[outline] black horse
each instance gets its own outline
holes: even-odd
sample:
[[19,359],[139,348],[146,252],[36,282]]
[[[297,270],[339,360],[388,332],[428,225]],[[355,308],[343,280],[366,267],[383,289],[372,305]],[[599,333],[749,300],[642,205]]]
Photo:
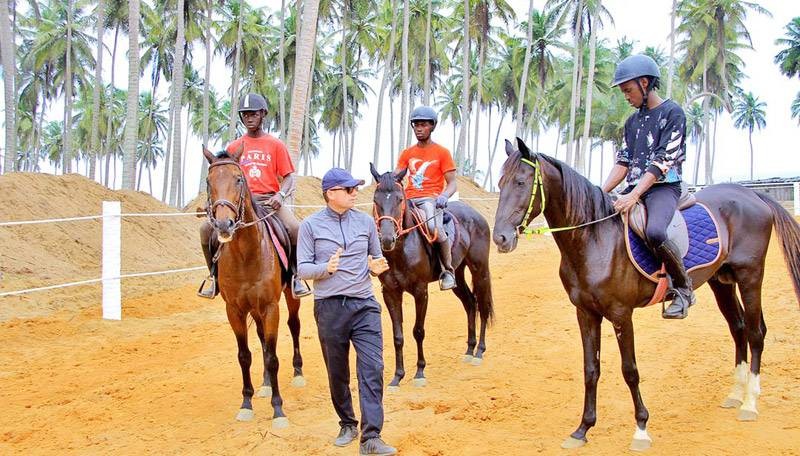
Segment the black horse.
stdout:
[[[739,407],[739,420],[755,420],[758,414],[756,405],[760,390],[760,366],[766,327],[762,316],[761,293],[765,261],[772,229],[776,231],[788,266],[796,295],[800,301],[800,226],[783,207],[767,196],[738,185],[724,184],[708,187],[696,193],[696,199],[710,211],[718,223],[720,254],[714,263],[690,272],[695,287],[708,283],[729,326],[735,345],[735,385],[722,407]],[[631,449],[647,449],[651,442],[646,426],[649,415],[640,395],[638,370],[636,365],[632,313],[635,308],[646,305],[654,292],[655,284],[642,276],[628,259],[623,224],[619,216],[598,223],[578,229],[554,232],[553,237],[561,253],[560,278],[576,310],[583,345],[585,394],[583,415],[580,424],[562,446],[575,447],[585,444],[587,431],[596,423],[596,399],[600,365],[600,333],[603,317],[613,325],[621,354],[623,376],[632,394],[637,425]],[[506,151],[509,156],[504,165],[494,231],[494,240],[500,252],[510,252],[517,246],[518,230],[542,212],[550,227],[570,227],[605,218],[614,213],[611,199],[597,187],[564,163],[542,154],[532,154],[522,140],[517,139],[517,151],[507,140]],[[748,344],[752,361],[747,372]],[[742,302],[736,296],[737,285]]]
[[[416,318],[413,332],[418,351],[417,371],[412,382],[417,386],[426,385],[424,370],[426,363],[423,352],[423,342],[425,335],[424,323],[428,301],[428,284],[438,280],[440,269],[439,261],[432,255],[432,247],[421,232],[420,222],[412,215],[412,205],[406,198],[401,182],[405,174],[405,170],[398,175],[388,172],[380,175],[371,163],[370,170],[378,184],[374,193],[373,206],[382,250],[390,266],[389,270],[379,276],[382,286],[382,293],[392,321],[396,359],[396,371],[389,387],[396,388],[405,375],[403,359],[402,296],[404,291],[414,296],[416,308]],[[488,222],[476,211],[463,203],[451,202],[447,210],[456,220],[457,233],[454,238],[452,259],[456,278],[456,287],[452,290],[461,301],[467,314],[468,338],[464,361],[479,366],[486,348],[485,341],[486,327],[493,317],[493,307],[489,266],[490,232]],[[476,312],[481,316],[480,338],[476,349]],[[465,278],[465,270],[468,266],[471,274],[473,285],[471,290]]]

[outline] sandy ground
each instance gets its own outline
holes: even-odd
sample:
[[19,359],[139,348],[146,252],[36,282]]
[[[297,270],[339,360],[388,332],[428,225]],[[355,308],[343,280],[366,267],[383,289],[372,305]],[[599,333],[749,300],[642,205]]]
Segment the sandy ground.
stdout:
[[[267,399],[255,399],[255,420],[243,424],[234,420],[240,401],[241,382],[233,335],[226,321],[223,301],[195,299],[193,283],[198,276],[174,280],[173,289],[123,301],[123,321],[101,321],[99,303],[64,306],[39,317],[7,319],[0,324],[0,454],[356,454],[356,446],[338,450],[329,443],[339,429],[329,398],[310,300],[304,300],[302,310],[302,346],[308,383],[304,389],[290,386],[291,340],[284,324],[279,342],[282,390],[290,427],[278,431],[271,428],[271,409]],[[406,379],[399,392],[386,394],[384,438],[406,455],[523,454],[566,454],[558,446],[579,422],[583,395],[580,339],[573,311],[557,278],[558,252],[551,238],[541,237],[520,243],[518,251],[507,256],[493,253],[492,268],[497,320],[490,329],[485,363],[477,367],[461,363],[466,331],[462,307],[452,294],[432,290],[426,329],[427,387],[415,388]],[[800,341],[800,316],[778,248],[770,250],[764,296],[767,333],[758,422],[737,423],[735,411],[719,408],[732,383],[733,347],[726,325],[707,287],[702,288],[688,320],[664,321],[655,307],[636,312],[638,359],[643,397],[651,415],[649,430],[654,441],[649,454],[800,454]],[[617,454],[627,451],[634,429],[633,407],[619,368],[619,354],[610,328],[605,324],[597,426],[590,432],[588,445],[574,454]],[[406,302],[406,365],[413,366],[416,354],[411,333],[413,306]],[[387,383],[394,371],[391,338],[384,337]],[[261,357],[254,357],[253,378],[261,378]],[[383,312],[385,335],[391,332],[387,311]]]

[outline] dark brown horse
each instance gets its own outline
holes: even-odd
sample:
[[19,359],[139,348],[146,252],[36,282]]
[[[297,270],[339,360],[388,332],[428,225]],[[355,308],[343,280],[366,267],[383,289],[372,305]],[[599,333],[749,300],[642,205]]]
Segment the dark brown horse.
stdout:
[[[696,194],[697,201],[708,208],[718,223],[720,255],[710,266],[690,272],[695,287],[708,283],[729,326],[735,345],[735,385],[722,407],[739,407],[739,420],[756,420],[758,411],[756,405],[760,390],[759,373],[766,327],[762,316],[761,291],[765,261],[772,229],[776,230],[790,273],[795,292],[800,300],[800,226],[780,205],[767,196],[738,185],[724,184],[707,187]],[[636,365],[632,311],[647,304],[654,292],[655,284],[642,276],[631,263],[626,252],[623,224],[619,216],[605,221],[578,229],[554,232],[553,237],[561,253],[560,278],[576,310],[583,345],[585,394],[581,423],[562,446],[575,447],[585,444],[587,431],[596,423],[597,384],[600,373],[600,341],[601,323],[604,318],[613,325],[621,354],[623,376],[632,394],[637,425],[631,449],[649,448],[651,440],[646,430],[649,415],[640,395],[638,370]],[[519,230],[542,212],[550,227],[569,227],[604,218],[614,213],[611,198],[563,162],[541,154],[532,154],[521,140],[517,139],[517,151],[509,141],[506,145],[508,157],[504,165],[493,239],[500,252],[511,252],[516,246]],[[752,356],[747,373],[748,345]],[[741,303],[735,292],[738,285]]]
[[274,427],[285,427],[288,423],[282,408],[283,402],[279,391],[277,374],[279,365],[276,350],[279,321],[279,300],[282,292],[285,297],[289,313],[288,323],[294,344],[294,386],[302,386],[305,382],[302,375],[302,360],[299,348],[300,321],[298,316],[300,301],[293,297],[287,285],[289,277],[281,270],[278,256],[263,220],[269,216],[253,200],[238,160],[242,150],[229,154],[223,152],[218,158],[205,148],[203,152],[209,163],[208,182],[208,214],[220,244],[218,259],[218,280],[220,293],[226,304],[227,317],[235,335],[243,381],[243,401],[236,418],[242,422],[253,418],[251,398],[255,394],[250,374],[251,354],[248,345],[247,315],[252,316],[261,344],[264,363],[263,383],[258,393],[259,397],[271,396]]
[[[382,286],[382,293],[392,321],[396,359],[395,375],[389,386],[394,390],[405,375],[403,359],[402,298],[403,292],[407,292],[415,298],[416,316],[413,332],[417,345],[417,370],[413,380],[413,385],[422,386],[426,383],[424,372],[426,364],[423,349],[423,342],[425,335],[424,323],[428,305],[428,284],[438,280],[440,272],[439,262],[432,254],[432,248],[420,230],[415,228],[419,223],[412,215],[411,204],[406,198],[401,182],[405,174],[405,170],[396,176],[391,171],[380,175],[371,163],[370,170],[378,184],[374,194],[374,209],[381,247],[390,267],[388,271],[379,276]],[[493,317],[493,307],[489,266],[490,234],[488,223],[477,211],[462,203],[451,202],[447,209],[457,221],[457,234],[453,239],[454,243],[452,259],[456,278],[456,287],[452,290],[462,303],[467,314],[468,339],[464,361],[479,366],[486,348],[485,335],[487,325]],[[481,322],[480,337],[476,348],[476,317],[479,313]],[[465,280],[465,268],[469,268],[472,278],[472,290]]]

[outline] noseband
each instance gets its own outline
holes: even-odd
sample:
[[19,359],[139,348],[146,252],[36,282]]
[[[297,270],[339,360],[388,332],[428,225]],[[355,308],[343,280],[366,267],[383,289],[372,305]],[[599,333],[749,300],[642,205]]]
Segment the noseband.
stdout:
[[[406,207],[408,203],[403,186],[399,183],[395,181],[395,185],[399,187],[403,195],[400,207],[400,216],[397,218],[387,215],[379,215],[377,208],[377,204],[373,204],[373,215],[379,235],[380,233],[380,222],[385,219],[391,221],[395,226],[397,233],[397,237],[399,238],[420,227],[426,223],[429,219],[423,220],[412,210],[411,212],[412,216],[418,223],[408,228],[403,228],[402,224],[403,224]],[[434,230],[433,235],[430,235],[422,228],[421,233],[427,240],[430,244],[437,239],[438,233]]]
[[[244,207],[245,185],[241,185],[238,200],[236,204],[226,199],[218,199],[212,203],[210,193],[210,183],[207,177],[207,213],[209,221],[215,226],[217,221],[214,215],[216,208],[220,206],[224,206],[230,208],[236,215],[234,221],[233,231],[245,225],[243,220],[244,216]],[[238,162],[231,160],[221,160],[209,164],[209,171],[215,167],[226,165],[232,165],[237,167],[241,171],[243,177],[243,171]]]

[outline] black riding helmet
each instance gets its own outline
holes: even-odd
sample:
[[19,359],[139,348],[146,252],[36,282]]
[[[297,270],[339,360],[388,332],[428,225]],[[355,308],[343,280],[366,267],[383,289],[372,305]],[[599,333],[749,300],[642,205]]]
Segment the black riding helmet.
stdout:
[[241,99],[238,110],[239,113],[243,112],[252,111],[257,111],[261,110],[268,111],[267,103],[264,97],[258,94],[250,93]]
[[[636,55],[632,55],[622,60],[618,65],[615,71],[613,81],[611,87],[615,87],[628,81],[635,80],[643,95],[643,103],[640,110],[646,110],[648,96],[648,92],[654,89],[660,76],[660,71],[658,66],[652,58],[646,55],[640,54]],[[650,77],[652,82],[648,87],[647,93],[643,88],[639,79],[642,77]]]

